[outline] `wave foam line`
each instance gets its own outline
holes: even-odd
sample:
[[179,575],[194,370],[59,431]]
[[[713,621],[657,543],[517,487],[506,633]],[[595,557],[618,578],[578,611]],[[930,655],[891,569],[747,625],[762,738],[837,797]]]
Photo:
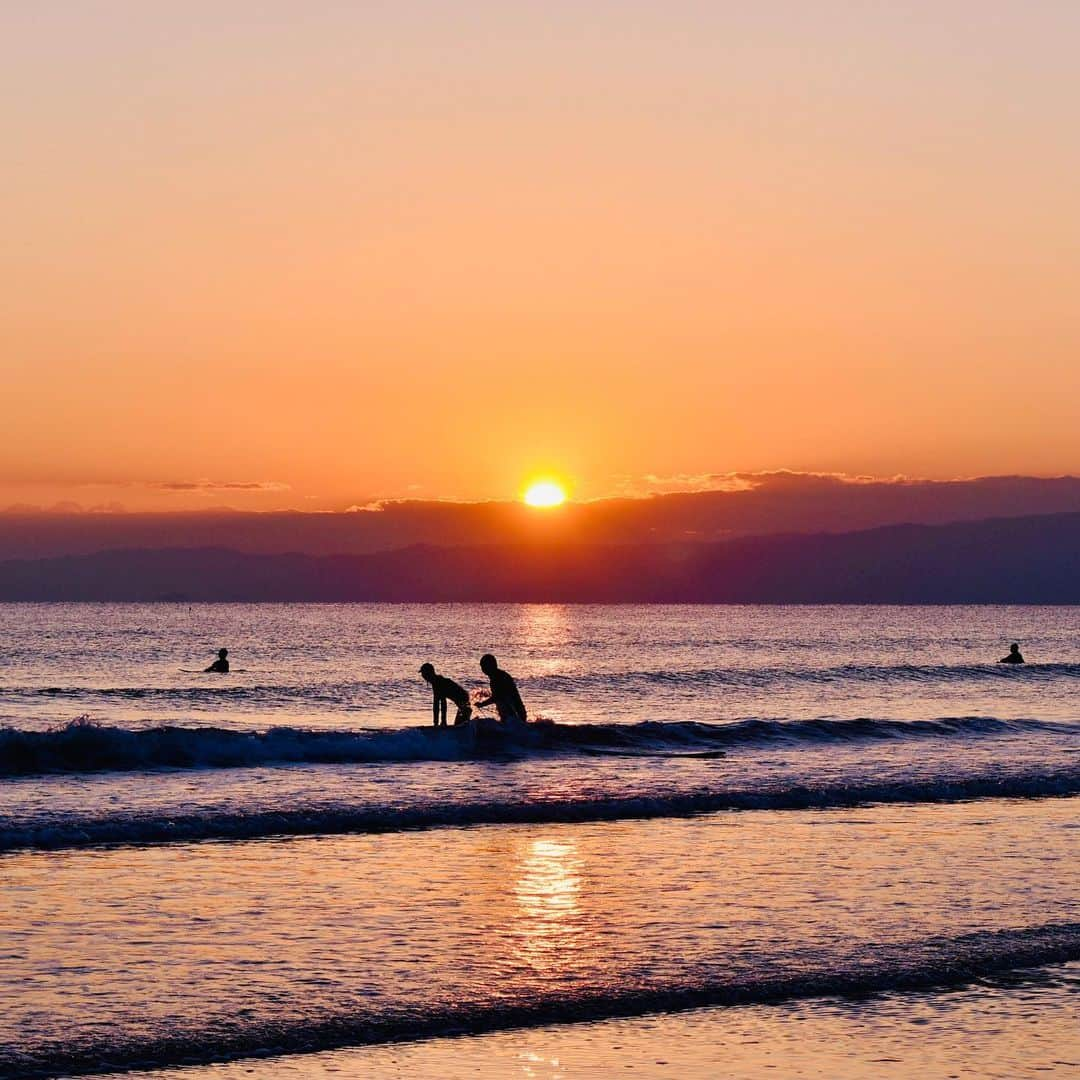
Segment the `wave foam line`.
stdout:
[[45,851],[113,845],[134,846],[211,841],[235,841],[279,837],[384,833],[436,828],[573,823],[680,818],[724,811],[843,809],[875,804],[960,802],[988,798],[1048,798],[1080,795],[1080,768],[1054,772],[842,784],[780,788],[703,791],[656,797],[629,796],[513,802],[497,801],[401,806],[316,806],[275,810],[173,814],[166,818],[125,815],[60,819],[0,826],[0,853],[21,850]]
[[[818,667],[770,667],[718,668],[632,672],[615,678],[654,684],[702,684],[736,687],[764,687],[794,683],[826,684],[839,682],[872,683],[903,681],[926,682],[969,682],[1025,679],[1039,681],[1080,678],[1080,663],[1030,663],[1023,665],[1005,665],[992,662],[981,664],[922,665],[916,664],[846,664]],[[586,681],[609,682],[614,676],[603,674],[576,676],[550,675],[531,680],[529,684],[558,686]]]
[[571,725],[537,724],[520,733],[422,727],[391,730],[321,731],[284,726],[257,731],[209,727],[160,726],[136,730],[79,720],[43,732],[0,726],[0,776],[187,768],[252,767],[269,764],[333,764],[457,760],[548,751],[588,753],[615,751],[642,754],[706,753],[747,745],[782,743],[821,743],[913,738],[956,738],[1042,731],[1080,739],[1080,726],[1030,720],[1002,720],[989,717],[963,717],[924,721],[900,721],[870,718],[849,720],[746,720],[728,723],[687,722]]
[[0,1048],[0,1080],[15,1080],[105,1073],[332,1050],[346,1047],[629,1017],[707,1007],[778,1003],[789,1000],[922,990],[961,985],[1006,972],[1080,960],[1080,922],[993,931],[869,948],[827,970],[791,970],[778,965],[755,976],[711,977],[698,984],[630,985],[618,989],[548,992],[526,1000],[389,1008],[382,1011],[280,1022],[254,1022],[245,1027],[142,1038],[89,1038],[73,1046],[57,1043],[18,1050]]

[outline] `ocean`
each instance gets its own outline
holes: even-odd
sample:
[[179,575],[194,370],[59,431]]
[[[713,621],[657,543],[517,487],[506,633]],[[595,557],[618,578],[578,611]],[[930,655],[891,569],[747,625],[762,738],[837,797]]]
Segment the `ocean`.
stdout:
[[[391,605],[39,605],[0,605],[0,1077],[129,1074],[140,1077],[530,1077],[1031,1077],[1080,1071],[1080,704],[1080,609],[1069,607],[719,607]],[[432,729],[430,692],[417,673],[425,660],[477,693],[484,685],[477,658],[490,650],[517,679],[531,718],[551,721],[511,737]],[[229,676],[202,673],[221,646],[230,650]],[[1027,666],[997,665],[1013,640],[1021,643]]]

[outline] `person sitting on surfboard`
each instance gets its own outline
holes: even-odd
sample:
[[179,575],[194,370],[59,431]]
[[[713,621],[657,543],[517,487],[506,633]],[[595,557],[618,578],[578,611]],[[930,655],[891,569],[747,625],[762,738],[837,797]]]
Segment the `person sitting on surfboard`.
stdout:
[[495,657],[491,654],[485,654],[480,661],[481,670],[489,677],[490,696],[484,700],[476,703],[478,709],[494,703],[501,722],[505,724],[523,724],[527,722],[527,713],[514,679],[509,673],[499,668]]
[[450,678],[438,674],[431,663],[424,663],[419,670],[423,678],[431,685],[433,693],[433,722],[436,727],[447,726],[447,701],[452,700],[456,706],[455,725],[465,724],[470,718],[472,711],[468,693],[464,688]]
[[1019,643],[1012,643],[1009,654],[998,661],[999,663],[1012,664],[1024,664],[1025,660],[1020,651]]
[[205,673],[229,673],[230,667],[228,659],[228,650],[222,647],[218,653],[218,659],[205,669]]

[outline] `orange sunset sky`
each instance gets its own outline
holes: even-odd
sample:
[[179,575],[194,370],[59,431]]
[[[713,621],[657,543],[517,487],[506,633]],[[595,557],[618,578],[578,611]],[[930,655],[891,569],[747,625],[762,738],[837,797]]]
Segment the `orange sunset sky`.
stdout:
[[782,469],[932,477],[1080,472],[1080,64],[1080,4],[948,0],[908,3],[585,0],[332,2],[85,2],[4,5],[0,113],[5,146],[0,323],[4,388],[0,504],[74,502],[140,508],[337,508],[379,497],[512,498],[538,472],[565,479],[578,499],[673,485],[702,473]]

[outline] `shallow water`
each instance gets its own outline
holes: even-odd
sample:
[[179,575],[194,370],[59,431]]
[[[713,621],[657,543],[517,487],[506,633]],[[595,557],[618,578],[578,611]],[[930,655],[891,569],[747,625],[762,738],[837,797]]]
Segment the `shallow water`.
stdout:
[[[701,608],[18,605],[0,608],[9,650],[0,672],[0,885],[0,1076],[50,1075],[304,1050],[286,1069],[337,1069],[451,1077],[443,1033],[529,1027],[536,1035],[493,1034],[487,1076],[514,1075],[523,1046],[541,1071],[561,1046],[581,1076],[617,1055],[610,1038],[633,1040],[632,1067],[648,1067],[646,1045],[683,1047],[674,1075],[710,1075],[710,1040],[736,1046],[744,1007],[762,1011],[766,1051],[744,1051],[734,1075],[758,1076],[794,1038],[787,1015],[813,1018],[799,1070],[840,1030],[823,996],[966,984],[1015,971],[1080,959],[1080,709],[1080,612],[1066,608]],[[522,735],[479,740],[464,731],[431,731],[429,693],[414,671],[427,658],[465,682],[478,654],[492,647],[517,678],[532,713],[558,722]],[[231,647],[236,670],[225,679],[196,672],[221,643]],[[1035,664],[1015,670],[990,663],[1017,637]],[[655,1029],[638,1020],[616,1036],[609,1017],[662,1013]],[[933,1008],[933,994],[880,1014],[900,1028],[903,1009]],[[412,1049],[331,1049],[423,1037]],[[1044,1008],[1059,1017],[1064,999],[1057,983]],[[852,1020],[853,1039],[888,1041]],[[596,1019],[576,1034],[548,1023]],[[953,1061],[944,1034],[937,1065]]]
[[506,826],[392,834],[10,855],[5,858],[0,907],[6,914],[1,1039],[43,1061],[174,1060],[275,1046],[321,1048],[343,1031],[351,1041],[400,1036],[434,1023],[433,1032],[672,1007],[891,987],[1080,957],[1080,835],[1072,799],[867,807],[858,811],[717,814],[693,820],[628,821],[559,826]]
[[136,1072],[131,1080],[223,1080],[280,1077],[290,1080],[323,1080],[330,1077],[376,1077],[382,1080],[465,1080],[479,1076],[544,1080],[595,1080],[600,1077],[629,1076],[643,1080],[711,1080],[719,1075],[737,1080],[766,1080],[779,1076],[796,1080],[908,1080],[915,1076],[929,1080],[1030,1080],[1080,1074],[1080,1025],[1076,1024],[1080,982],[1080,964],[1068,964],[1052,969],[984,980],[978,985],[928,993],[889,993],[866,999],[813,999],[762,1006],[744,1006],[500,1032],[494,1034],[369,1047],[162,1072]]

